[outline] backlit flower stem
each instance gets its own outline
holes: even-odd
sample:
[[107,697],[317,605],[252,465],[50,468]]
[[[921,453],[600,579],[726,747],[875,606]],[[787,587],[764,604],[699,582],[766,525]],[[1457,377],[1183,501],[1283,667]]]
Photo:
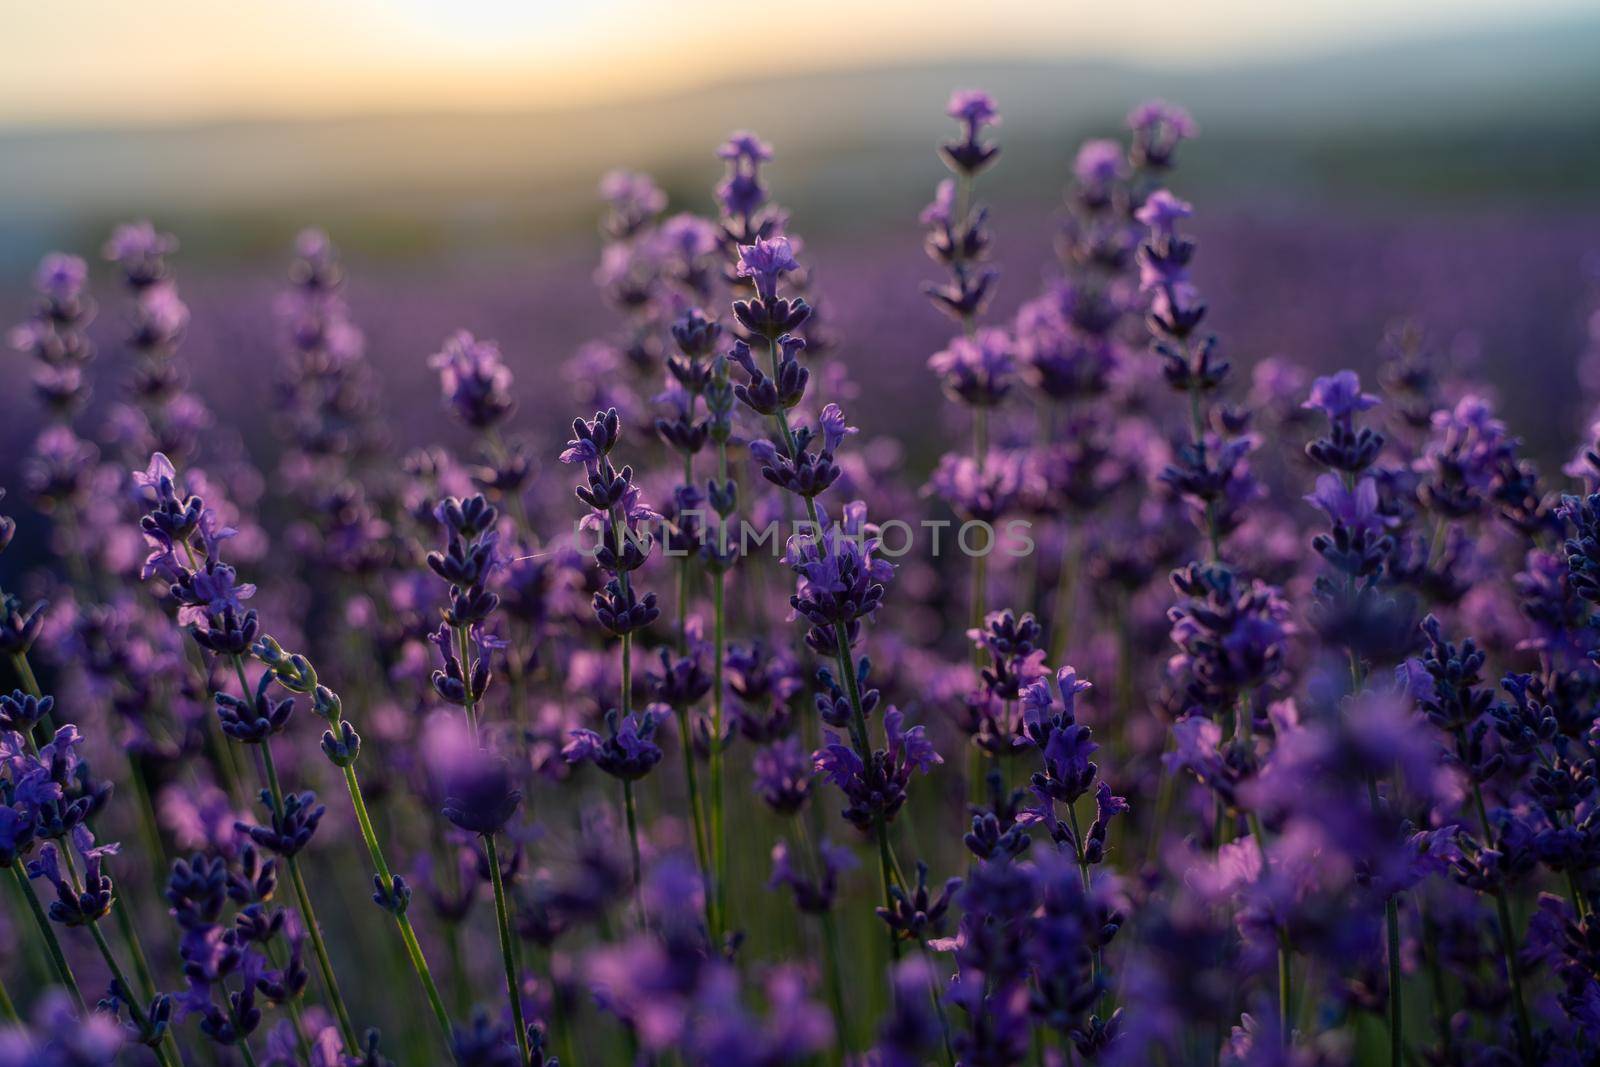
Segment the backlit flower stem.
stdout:
[[[312,1062],[312,1053],[303,1019],[303,1015],[298,997],[290,997],[282,1004],[289,1017],[296,1044],[302,1058],[308,1063]],[[285,964],[282,954],[275,943],[269,942],[266,947],[268,957],[275,968],[282,968]]]
[[471,660],[469,656],[470,640],[469,626],[464,625],[454,627],[458,662],[464,684],[464,710],[472,739],[476,743],[479,734],[476,701],[473,690],[473,674]]
[[706,886],[705,907],[707,926],[714,938],[717,932],[716,915],[716,894],[714,890],[715,871],[708,850],[707,833],[703,814],[697,775],[691,721],[687,708],[675,709],[679,732],[689,804],[691,812],[697,863],[703,882]]
[[[1522,987],[1521,969],[1515,948],[1516,942],[1508,897],[1503,884],[1497,886],[1494,894],[1498,923],[1497,933],[1515,1006],[1515,1028],[1519,1049],[1525,1062],[1534,1063],[1532,1032]],[[1479,783],[1474,780],[1472,784],[1473,800],[1485,840],[1490,840],[1491,826]],[[1466,745],[1465,730],[1458,727],[1456,731],[1457,743],[1464,749]]]
[[60,943],[30,882],[23,870],[22,863],[12,863],[9,869],[27,903],[44,942],[57,978],[70,994],[81,1015],[87,1011],[81,990],[61,948]]
[[[140,979],[140,990],[146,998],[153,998],[156,993],[156,988],[146,955],[123,900],[119,895],[113,900],[112,908],[120,933],[135,963],[135,969]],[[43,694],[25,653],[16,653],[12,659],[28,693],[36,699],[43,700]],[[70,869],[71,865],[70,855],[63,849],[62,855]],[[38,750],[34,738],[30,736],[26,739],[30,747]],[[53,941],[53,933],[46,923],[45,932]],[[130,997],[135,990],[132,986],[125,986]]]
[[[822,934],[826,986],[833,1012],[839,1048],[849,1049],[852,1035],[843,993],[842,973],[840,967],[837,930],[830,907],[817,915]],[[815,857],[815,867],[820,868],[825,862],[813,846],[803,813],[797,811],[793,817],[796,833],[804,856]]]
[[[719,943],[728,925],[728,881],[725,824],[725,765],[724,761],[725,667],[727,627],[726,594],[727,555],[728,551],[727,517],[719,512],[716,533],[718,540],[717,564],[712,568],[713,663],[712,714],[709,751],[709,823],[710,849],[714,874],[711,888],[715,903],[714,939]],[[726,487],[730,482],[726,434],[715,434],[718,483]],[[719,384],[726,385],[725,361],[719,361],[716,371]]]
[[[347,1049],[353,1053],[361,1047],[336,978],[322,932],[307,890],[297,857],[290,854],[285,860],[300,911],[317,960],[325,988],[339,1025],[341,1035]],[[260,747],[275,814],[283,811],[283,793],[271,749],[270,741],[263,741]],[[242,661],[235,656],[235,665],[242,682],[244,678]],[[250,689],[245,686],[246,699],[253,702],[254,698]]]
[[[862,701],[847,629],[843,623],[835,623],[834,632],[840,670],[844,675],[847,693],[851,704],[854,730],[858,737],[857,744],[859,754],[865,764],[870,762],[872,754]],[[894,906],[891,888],[896,882],[895,866],[891,854],[885,820],[879,815],[874,824],[879,858],[881,887],[886,907],[892,910]],[[892,957],[897,961],[900,957],[899,943],[892,929],[889,934]],[[815,506],[808,500],[814,512]]]
[[[451,1024],[427,961],[416,935],[408,914],[402,910],[393,915],[411,964],[423,988],[447,1046],[451,1037]],[[384,886],[392,889],[394,880],[382,851],[365,803],[363,792],[353,765],[344,767],[344,778],[360,830],[377,873]]]
[[637,818],[633,782],[627,779],[623,779],[623,799],[626,823],[629,838],[634,899],[640,926],[644,927],[646,920],[642,896],[642,880],[640,851],[638,837]]
[[[629,836],[633,887],[639,922],[643,927],[645,919],[642,897],[642,876],[635,801],[632,781],[624,780],[623,785],[625,817]],[[632,631],[620,635],[621,657],[621,677],[619,698],[621,718],[626,719],[632,712]],[[615,532],[617,557],[621,560],[625,551],[627,534],[626,517],[620,508],[613,506],[610,510],[611,521]],[[619,570],[618,575],[624,594],[630,590],[630,579],[627,570]]]
[[727,925],[727,857],[724,816],[725,789],[724,782],[724,666],[726,635],[725,572],[719,568],[713,583],[713,653],[715,657],[710,753],[710,828],[712,861],[715,874],[712,885],[715,908],[714,936],[720,938]]
[[[1086,898],[1090,895],[1091,889],[1090,865],[1084,851],[1082,834],[1075,803],[1067,803],[1067,810],[1072,834],[1075,857],[1079,868],[1083,891]],[[1092,976],[1097,982],[1103,971],[1102,952],[1097,946],[1092,955]]]
[[[706,887],[705,902],[707,926],[715,940],[717,934],[717,883],[708,842],[706,817],[701,798],[694,750],[691,719],[687,708],[676,709],[688,799],[693,829],[697,860],[702,880]],[[678,559],[678,602],[677,647],[679,656],[688,654],[688,610],[692,586],[691,556],[687,552]],[[694,486],[693,454],[684,453],[683,486]],[[695,404],[698,394],[691,394],[691,405]]]
[[[1279,1035],[1281,1047],[1285,1050],[1291,1048],[1293,1035],[1292,994],[1292,947],[1286,930],[1280,928],[1277,933]],[[1246,817],[1262,858],[1263,869],[1266,863],[1266,838],[1258,815],[1252,811]],[[1248,720],[1248,712],[1241,708],[1241,715]]]
[[483,839],[494,892],[499,939],[513,1021],[521,1062],[530,1062],[530,1055],[521,999],[521,992],[515,959],[504,885],[493,834],[484,834]]
[[[837,662],[845,684],[852,711],[851,734],[858,753],[864,764],[870,764],[872,753],[848,630],[842,622],[835,622],[833,632]],[[875,832],[878,848],[882,889],[886,907],[893,908],[893,899],[890,890],[895,881],[885,821],[881,817],[875,820]],[[780,410],[773,415],[791,461],[798,461],[798,450],[786,412]],[[805,503],[812,530],[818,538],[824,534],[814,497],[806,496]],[[768,335],[768,345],[775,381],[778,373],[778,342],[776,336]],[[893,957],[899,959],[899,946],[891,929],[889,933]]]
[[[149,1028],[149,1020],[134,994],[133,989],[99,927],[98,922],[89,922],[87,926],[118,987],[126,996],[126,1005],[134,1022],[143,1033]],[[152,1046],[152,1051],[159,1063],[169,1066],[172,1062],[165,1041]]]
[[[1196,448],[1203,449],[1205,440],[1205,413],[1203,408],[1201,390],[1198,384],[1191,384],[1188,388],[1192,442]],[[1206,531],[1211,563],[1219,563],[1222,559],[1221,543],[1222,535],[1219,527],[1216,502],[1208,499],[1205,509]],[[1191,361],[1189,341],[1183,340],[1183,350],[1186,361]]]

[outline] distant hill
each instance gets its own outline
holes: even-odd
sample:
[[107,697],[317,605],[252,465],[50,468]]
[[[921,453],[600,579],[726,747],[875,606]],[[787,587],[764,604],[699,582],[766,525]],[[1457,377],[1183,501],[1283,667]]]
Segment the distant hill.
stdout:
[[989,196],[1040,201],[1055,194],[1076,141],[1096,131],[1113,132],[1129,105],[1155,95],[1182,102],[1199,117],[1205,139],[1185,159],[1185,187],[1241,202],[1313,195],[1406,205],[1444,196],[1593,203],[1600,146],[1600,21],[1597,17],[1423,38],[1220,68],[1165,69],[1092,60],[943,63],[727,82],[631,103],[550,112],[355,116],[334,120],[219,123],[166,127],[0,131],[0,263],[30,259],[45,242],[101,233],[109,219],[141,213],[187,227],[190,252],[235,253],[307,217],[341,221],[355,240],[426,248],[466,237],[517,240],[588,228],[596,177],[618,164],[651,170],[685,206],[702,206],[718,169],[711,150],[730,129],[748,126],[775,143],[779,154],[772,181],[782,200],[827,225],[855,225],[875,211],[925,193],[938,170],[929,145],[949,129],[941,105],[953,86],[983,86],[1000,97],[1007,164],[995,171]]

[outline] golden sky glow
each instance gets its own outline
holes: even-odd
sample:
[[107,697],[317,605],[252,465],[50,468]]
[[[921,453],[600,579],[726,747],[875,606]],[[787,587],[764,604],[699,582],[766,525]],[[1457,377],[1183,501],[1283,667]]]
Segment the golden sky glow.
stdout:
[[[959,4],[925,0],[798,0],[790,5],[723,0],[226,0],[48,0],[0,0],[0,36],[6,43],[0,70],[0,124],[157,122],[400,111],[553,107],[664,92],[678,87],[776,72],[887,62],[1015,55],[1050,57],[1093,56],[1167,63],[1212,63],[1417,33],[1436,33],[1585,7],[1587,0],[1379,0],[973,0]],[[784,44],[762,50],[763,31],[783,34]]]

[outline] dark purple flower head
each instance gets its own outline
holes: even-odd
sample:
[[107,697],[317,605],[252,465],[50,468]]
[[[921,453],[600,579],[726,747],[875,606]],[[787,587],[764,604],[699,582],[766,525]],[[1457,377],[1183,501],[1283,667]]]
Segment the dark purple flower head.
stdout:
[[1092,683],[1077,676],[1076,668],[1065,666],[1056,671],[1054,690],[1061,695],[1058,705],[1048,677],[1039,677],[1028,685],[1021,694],[1023,713],[1022,726],[1028,740],[1035,744],[1043,744],[1053,732],[1076,723],[1076,696],[1093,688]]
[[759,238],[752,244],[739,246],[738,277],[751,279],[762,301],[769,303],[775,299],[778,280],[782,275],[800,269],[788,238],[779,236],[771,239]]
[[604,174],[599,187],[600,195],[606,202],[610,212],[604,226],[607,237],[617,241],[629,239],[646,227],[667,207],[667,197],[648,174],[618,169]]
[[35,275],[34,282],[36,291],[54,306],[60,308],[71,308],[83,296],[88,276],[87,265],[81,257],[58,252],[48,254],[41,260]]
[[944,390],[951,399],[978,407],[991,407],[999,403],[1010,389],[1014,368],[1012,339],[1005,330],[991,327],[978,330],[971,336],[961,336],[952,340],[947,348],[929,358],[928,365],[941,379]]
[[502,421],[516,406],[509,393],[513,375],[502,361],[499,349],[493,342],[478,340],[464,329],[447,338],[441,351],[429,358],[429,366],[439,371],[443,396],[460,419],[475,430],[485,430]]
[[1127,117],[1127,124],[1133,132],[1132,156],[1136,165],[1161,170],[1171,166],[1176,148],[1182,141],[1194,138],[1199,130],[1187,111],[1161,101],[1150,101],[1135,108]]
[[0,868],[9,868],[27,852],[34,841],[36,828],[32,815],[25,809],[0,803]]
[[[16,528],[15,520],[10,515],[0,514],[0,553],[3,553],[10,544],[15,534]],[[4,490],[0,488],[0,500],[4,499]]]
[[511,1029],[502,1023],[496,1022],[484,1008],[475,1008],[469,1026],[454,1026],[450,1039],[451,1054],[454,1062],[462,1067],[526,1067],[521,1058],[517,1041]]
[[968,453],[945,453],[930,478],[927,489],[946,502],[963,518],[991,523],[1010,513],[1014,513],[1041,488],[1040,479],[1026,452],[992,450],[980,461]]
[[653,739],[660,722],[671,710],[663,706],[653,706],[620,718],[614,709],[606,715],[607,736],[588,729],[576,729],[570,732],[571,739],[561,753],[569,764],[592,762],[607,774],[625,781],[633,781],[645,776],[662,758],[663,752]]
[[246,744],[260,744],[283,731],[293,713],[295,704],[292,696],[275,702],[267,692],[274,676],[268,672],[262,674],[253,694],[237,697],[221,692],[215,694],[216,709],[222,732],[234,740]]
[[822,914],[831,910],[838,888],[839,875],[855,869],[857,862],[854,854],[824,838],[819,848],[820,873],[813,873],[814,865],[808,857],[794,858],[787,842],[780,839],[772,848],[772,872],[768,885],[772,889],[787,887],[793,895],[796,907],[807,914]]
[[1305,500],[1322,510],[1331,523],[1340,524],[1355,532],[1371,530],[1379,531],[1396,524],[1397,519],[1381,511],[1376,482],[1371,478],[1362,478],[1353,488],[1347,487],[1341,479],[1331,474],[1321,474],[1316,480],[1314,492],[1305,496]]
[[103,1010],[82,1011],[65,989],[55,986],[41,991],[32,1008],[30,1025],[6,1025],[0,1032],[0,1063],[8,1067],[105,1067],[119,1062],[129,1041],[130,1031],[119,1022],[114,1012]]
[[730,161],[745,161],[751,163],[769,162],[773,157],[771,147],[760,139],[757,135],[748,131],[736,131],[717,150],[717,157]]
[[1378,397],[1362,392],[1358,375],[1354,371],[1344,370],[1331,376],[1319,377],[1314,382],[1308,399],[1301,407],[1310,410],[1321,410],[1332,422],[1348,425],[1356,414],[1370,409],[1379,403]]
[[164,895],[178,924],[186,930],[201,929],[217,922],[227,901],[228,876],[227,863],[223,858],[197,854],[188,859],[179,859],[174,862],[166,883]]
[[315,794],[310,791],[284,794],[280,807],[269,790],[261,790],[260,801],[268,809],[269,819],[267,825],[255,825],[241,821],[235,824],[240,833],[246,834],[255,845],[280,856],[291,857],[299,853],[309,844],[326,810],[324,806],[317,803]]
[[967,630],[967,638],[989,659],[982,671],[983,684],[994,697],[1004,702],[1018,700],[1023,690],[1045,674],[1044,630],[1030,612],[1019,618],[1009,610],[988,613],[981,628]]
[[928,990],[937,979],[934,967],[924,955],[914,954],[894,965],[891,974],[892,1004],[880,1023],[878,1039],[870,1053],[872,1063],[879,1067],[922,1067],[935,1058],[943,1033],[939,1015],[929,1001]]
[[995,102],[989,94],[980,90],[958,90],[953,93],[947,104],[946,114],[973,130],[980,130],[986,126],[1000,124],[1000,118]]
[[946,113],[962,125],[962,139],[941,145],[941,153],[949,166],[959,173],[969,176],[975,175],[993,162],[999,152],[999,147],[979,141],[983,131],[988,126],[1000,124],[1000,117],[993,98],[987,93],[977,90],[960,90],[953,93],[947,105]]
[[1205,707],[1221,710],[1231,707],[1240,692],[1273,678],[1282,668],[1292,627],[1290,608],[1276,589],[1259,581],[1246,583],[1224,566],[1195,564],[1172,574],[1172,583],[1184,600],[1168,611],[1172,640],[1180,651],[1170,666],[1187,679],[1189,699]]
[[95,839],[86,826],[79,824],[71,833],[71,848],[80,855],[83,869],[80,877],[77,871],[79,864],[63,856],[66,843],[48,842],[41,847],[38,859],[27,864],[28,878],[46,880],[54,887],[57,899],[49,905],[49,914],[51,921],[68,926],[81,926],[96,922],[110,912],[114,897],[111,879],[103,873],[103,859],[120,851],[119,844],[95,845]]
[[597,466],[598,461],[609,454],[619,439],[621,431],[620,417],[614,407],[602,412],[597,412],[592,420],[575,419],[573,423],[574,438],[568,440],[566,449],[558,457],[564,463],[582,463],[594,470]]
[[1135,213],[1135,218],[1160,237],[1169,238],[1176,234],[1178,222],[1193,216],[1193,209],[1190,204],[1177,198],[1165,189],[1159,189],[1151,195]]
[[44,601],[29,605],[9,593],[0,593],[0,653],[11,655],[28,653],[41,632],[46,618]]
[[1469,394],[1462,397],[1454,407],[1435,411],[1432,416],[1433,433],[1413,468],[1424,478],[1419,493],[1428,509],[1451,519],[1478,513],[1509,462],[1514,463],[1517,440],[1509,435],[1506,425],[1496,417],[1491,403],[1482,396]]
[[53,696],[45,695],[38,697],[20,690],[14,690],[8,694],[0,694],[0,730],[25,735],[30,733],[35,725],[51,716],[55,702]]
[[821,537],[799,533],[790,538],[784,560],[799,577],[795,595],[789,599],[792,607],[819,629],[829,630],[836,624],[852,625],[877,610],[894,570],[893,565],[875,555],[879,543],[874,529],[865,523],[865,507],[858,502],[845,508],[843,523],[829,525],[827,516],[818,511],[824,527]]
[[871,752],[870,761],[864,762],[859,754],[832,731],[825,732],[825,745],[813,754],[814,767],[823,777],[840,789],[849,803],[842,816],[864,832],[875,826],[878,820],[890,821],[905,802],[907,788],[914,772],[926,773],[943,761],[921,725],[905,728],[903,714],[898,708],[888,707],[882,717],[888,747]]
[[936,186],[935,197],[923,210],[919,216],[919,222],[925,226],[949,229],[957,221],[955,217],[957,208],[956,184],[954,179],[943,179]]
[[782,815],[790,815],[801,810],[810,794],[813,775],[812,764],[798,738],[787,737],[756,749],[752,759],[755,791],[770,808]]
[[717,155],[727,163],[727,173],[716,189],[717,199],[727,218],[744,221],[755,215],[767,203],[767,193],[760,180],[760,166],[773,158],[771,148],[752,133],[741,131],[734,133],[717,151]]
[[1094,139],[1083,142],[1074,160],[1074,176],[1081,185],[1093,190],[1100,190],[1126,177],[1126,161],[1122,147],[1118,142],[1107,139]]
[[159,232],[148,220],[118,225],[103,248],[103,257],[121,267],[130,286],[141,290],[165,278],[167,271],[164,257],[177,250],[178,243],[173,236]]

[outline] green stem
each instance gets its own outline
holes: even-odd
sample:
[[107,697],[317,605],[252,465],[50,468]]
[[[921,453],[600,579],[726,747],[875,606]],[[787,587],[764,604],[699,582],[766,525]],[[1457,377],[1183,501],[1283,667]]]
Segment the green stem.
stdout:
[[464,700],[464,710],[469,726],[471,737],[475,743],[478,738],[478,719],[475,700],[472,689],[473,683],[473,671],[469,656],[469,644],[470,640],[468,626],[455,626],[455,634],[457,646],[457,656],[465,693]]
[[518,978],[504,886],[493,834],[484,834],[483,838],[494,892],[500,944],[517,1043],[522,1063],[530,1062],[529,1046],[521,999],[520,982]]
[[[1278,943],[1278,994],[1280,1041],[1281,1047],[1286,1050],[1290,1048],[1292,1041],[1293,1018],[1291,1005],[1292,985],[1292,947],[1287,931],[1279,929],[1277,933]],[[1253,811],[1247,814],[1248,824],[1262,858],[1263,868],[1266,863],[1266,838],[1258,815]],[[1249,710],[1241,708],[1240,713],[1244,721],[1248,721]]]
[[[412,967],[422,987],[448,1048],[452,1035],[452,1027],[425,956],[406,912],[402,910],[393,915]],[[362,835],[377,873],[387,891],[392,891],[393,879],[372,824],[355,769],[352,765],[344,768],[345,782]]]
[[[97,947],[111,972],[120,992],[124,996],[131,1017],[141,1032],[147,1032],[149,1025],[148,1018],[140,1005],[133,989],[99,927],[98,922],[89,922],[87,926]],[[159,1063],[166,1065],[171,1063],[164,1042],[151,1047]]]
[[12,656],[12,662],[25,690],[36,697],[41,696],[41,690],[27,657],[25,653],[15,652]]
[[[849,1049],[852,1035],[844,998],[836,928],[831,910],[823,910],[817,914],[822,934],[826,985],[835,1020],[839,1049]],[[812,872],[821,871],[825,861],[813,846],[803,813],[795,812],[793,819],[803,855],[813,857]]]
[[642,898],[642,885],[640,851],[638,839],[637,818],[633,784],[631,780],[623,779],[624,808],[630,848],[633,889],[639,924],[642,929],[647,923]]
[[146,998],[153,998],[156,993],[156,987],[147,958],[123,899],[119,896],[113,902],[112,910],[120,933],[133,961],[134,970],[139,980],[139,989]]
[[467,970],[461,940],[459,923],[446,920],[445,925],[445,933],[447,949],[450,961],[453,988],[458,1011],[464,1016],[471,1010],[471,983]]
[[[1515,1007],[1515,1027],[1520,1052],[1525,1063],[1533,1063],[1533,1048],[1532,1031],[1523,994],[1520,967],[1515,948],[1515,938],[1507,893],[1503,884],[1496,887],[1495,894],[1499,940]],[[1493,839],[1480,784],[1475,779],[1471,785],[1475,809],[1479,819],[1485,842]],[[1457,744],[1465,749],[1464,728],[1456,728]]]
[[[713,860],[719,938],[728,926],[728,879],[725,822],[724,740],[725,660],[727,625],[725,596],[729,546],[727,538],[727,517],[719,513],[717,527],[719,553],[712,586],[713,606],[713,643],[712,740],[709,757],[710,771],[710,848]],[[725,486],[730,482],[726,439],[719,435],[717,442],[718,481]]]
[[[873,820],[879,855],[881,888],[886,908],[893,908],[891,863],[888,850],[886,827],[881,815]],[[889,929],[889,941],[892,958],[898,962],[901,956],[900,942],[894,930]]]
[[[312,1062],[312,1050],[306,1032],[302,1013],[298,997],[289,997],[283,1006],[289,1017],[296,1044],[302,1058],[308,1064]],[[284,962],[273,941],[267,943],[268,954],[275,968],[283,968]]]
[[1400,954],[1401,946],[1397,899],[1391,895],[1386,902],[1386,916],[1390,1019],[1390,1059],[1392,1067],[1401,1067],[1404,1059],[1403,1016],[1402,989],[1403,979]]
[[13,1025],[22,1023],[13,1002],[5,986],[3,979],[0,979],[0,1018]]
[[710,847],[713,861],[717,924],[714,933],[719,941],[728,924],[727,888],[728,884],[724,813],[725,796],[723,739],[724,723],[724,667],[726,632],[725,591],[725,572],[719,566],[713,585],[713,638],[714,672],[710,761]]
[[[16,673],[25,691],[37,699],[42,699],[43,694],[25,653],[12,653],[11,660]],[[54,731],[54,718],[52,714],[41,719],[28,734],[27,740],[39,746],[49,743]]]
[[[347,1050],[353,1055],[359,1050],[360,1044],[339,987],[328,951],[296,856],[290,855],[284,857],[299,908],[318,963],[325,989],[335,1013]],[[283,793],[272,754],[270,740],[266,740],[260,746],[275,813],[281,813],[283,809]],[[242,663],[239,667],[242,676]]]
[[940,1027],[945,1060],[947,1067],[955,1067],[956,1061],[951,1041],[951,1032],[947,1015],[939,989],[936,974],[925,942],[919,940],[918,945],[924,959],[929,965],[929,990],[931,999]]
[[1292,1012],[1292,970],[1291,949],[1287,933],[1279,930],[1278,967],[1278,991],[1280,1022],[1280,1043],[1282,1048],[1286,1050],[1292,1046],[1293,1017]]
[[704,907],[708,933],[717,941],[715,876],[708,850],[705,822],[702,811],[688,709],[676,708],[675,713],[679,729],[680,743],[692,822],[697,861],[704,886]]
[[20,863],[14,863],[9,866],[12,874],[25,898],[44,941],[57,977],[70,993],[81,1015],[87,1012],[87,1008],[79,986],[63,952],[50,922]]
[[130,752],[128,760],[130,779],[133,785],[137,801],[135,805],[140,827],[140,832],[155,868],[154,872],[158,890],[164,889],[164,873],[170,864],[159,830],[152,799],[152,795],[142,767]]
[[[1075,804],[1069,802],[1066,806],[1069,818],[1069,825],[1072,832],[1075,856],[1079,867],[1082,885],[1086,899],[1090,898],[1091,890],[1091,882],[1090,865],[1087,860]],[[1098,985],[1104,970],[1101,949],[1096,946],[1092,955],[1092,980]],[[1103,1002],[1106,991],[1102,991],[1101,998]]]

